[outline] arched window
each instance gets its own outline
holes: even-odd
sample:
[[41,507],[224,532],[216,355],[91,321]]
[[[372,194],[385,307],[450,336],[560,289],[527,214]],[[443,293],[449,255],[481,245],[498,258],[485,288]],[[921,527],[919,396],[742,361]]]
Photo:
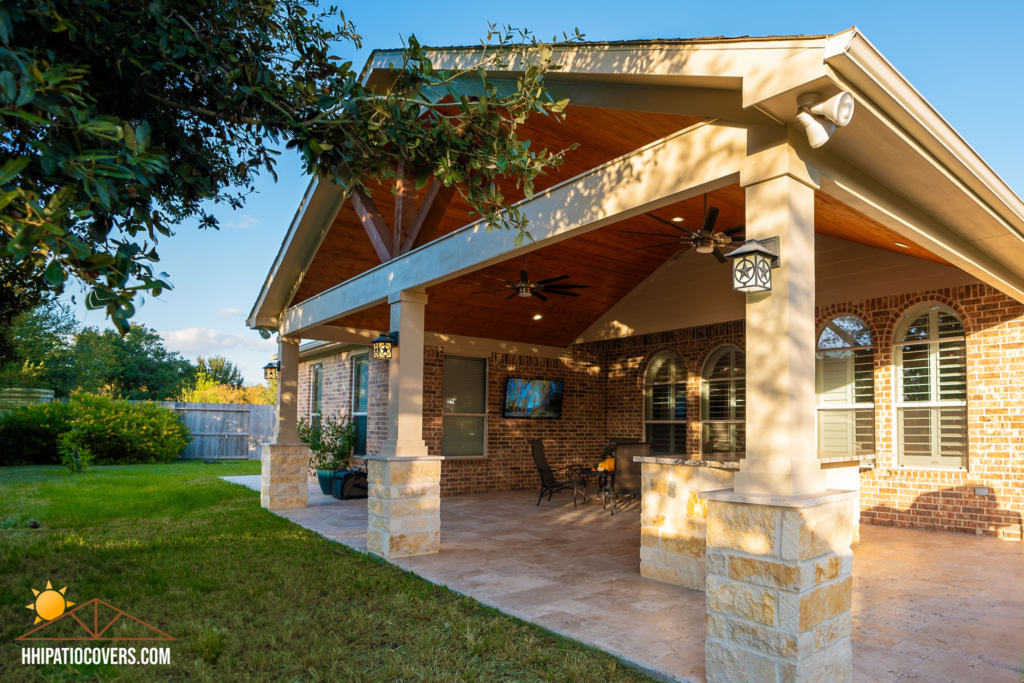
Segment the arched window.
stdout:
[[705,459],[729,459],[741,457],[745,451],[745,354],[734,346],[725,346],[713,353],[705,365],[702,386],[702,454]]
[[848,315],[831,319],[818,337],[816,360],[817,446],[820,457],[841,455],[869,455],[874,453],[874,347],[871,332],[859,317]]
[[648,368],[645,378],[645,430],[646,440],[652,444],[652,453],[659,455],[686,453],[686,426],[687,420],[686,387],[687,373],[680,359],[673,352],[663,352],[653,358]]
[[895,339],[894,358],[896,369],[896,402],[899,463],[904,466],[948,467],[966,470],[968,453],[967,428],[967,390],[966,337],[963,325],[957,315],[947,307],[935,304],[928,304],[912,311],[898,328]]

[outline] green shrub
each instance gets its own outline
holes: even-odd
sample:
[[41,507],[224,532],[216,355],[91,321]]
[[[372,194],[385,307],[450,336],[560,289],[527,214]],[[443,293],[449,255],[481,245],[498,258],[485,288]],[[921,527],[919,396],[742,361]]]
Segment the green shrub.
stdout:
[[69,430],[60,437],[59,449],[62,454],[73,454],[77,448],[94,464],[142,464],[170,462],[178,458],[190,441],[189,431],[174,411],[149,403],[135,403],[94,396],[74,396],[71,401],[74,417]]
[[23,465],[39,465],[60,464],[59,440],[62,435],[70,430],[73,417],[73,407],[67,403],[49,403],[20,408],[7,413],[0,418],[0,466]]

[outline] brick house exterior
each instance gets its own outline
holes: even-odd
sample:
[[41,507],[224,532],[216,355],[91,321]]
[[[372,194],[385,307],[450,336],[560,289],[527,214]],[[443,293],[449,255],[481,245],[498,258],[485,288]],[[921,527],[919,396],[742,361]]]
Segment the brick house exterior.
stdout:
[[[821,307],[818,312],[818,330],[835,315],[856,315],[867,323],[875,340],[875,468],[861,470],[862,522],[867,523],[1020,539],[1024,499],[1024,332],[1024,306],[986,285],[972,285]],[[603,443],[614,437],[643,438],[643,381],[649,361],[666,349],[678,355],[687,371],[687,448],[690,458],[700,459],[700,404],[702,371],[709,356],[724,344],[744,348],[744,321],[725,323],[574,345],[570,357],[560,359],[492,353],[488,358],[486,458],[447,459],[442,466],[441,495],[532,489],[538,484],[528,441],[537,437],[544,440],[547,457],[553,466],[595,462]],[[948,306],[961,317],[967,334],[969,467],[967,472],[898,467],[894,450],[892,341],[897,327],[909,311],[928,301]],[[500,414],[504,381],[511,376],[565,381],[563,416],[560,420],[540,421],[504,419]],[[323,372],[322,407],[329,414],[351,411],[353,357],[361,352],[346,351],[300,364],[300,416],[309,416],[311,365],[320,364]],[[441,455],[444,349],[429,345],[425,350],[423,435],[432,455]],[[377,453],[386,435],[387,393],[387,362],[370,361],[367,451]],[[988,489],[987,495],[975,495],[978,488]]]

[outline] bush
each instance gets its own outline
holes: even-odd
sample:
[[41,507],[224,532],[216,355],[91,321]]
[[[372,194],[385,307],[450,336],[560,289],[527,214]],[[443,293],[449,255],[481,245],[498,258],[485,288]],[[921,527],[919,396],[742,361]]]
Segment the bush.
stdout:
[[74,417],[72,405],[65,403],[49,403],[20,408],[0,416],[0,466],[23,465],[38,465],[61,464],[61,454],[59,450],[59,438],[71,429],[71,423]]
[[68,431],[60,436],[59,449],[62,454],[73,454],[77,448],[95,464],[142,464],[170,462],[178,458],[190,441],[189,430],[172,410],[149,403],[133,403],[94,396],[74,396],[71,403],[75,416]]

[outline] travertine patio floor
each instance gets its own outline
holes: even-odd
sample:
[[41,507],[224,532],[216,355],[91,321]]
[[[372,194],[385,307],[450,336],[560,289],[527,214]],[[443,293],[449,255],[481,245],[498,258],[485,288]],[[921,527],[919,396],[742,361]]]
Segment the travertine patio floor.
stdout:
[[[575,509],[566,495],[535,507],[536,492],[518,492],[442,498],[442,548],[438,555],[402,559],[396,563],[433,582],[464,593],[498,609],[612,653],[660,678],[704,683],[705,594],[643,578],[639,574],[639,505],[635,503],[611,517],[596,500]],[[855,550],[853,612],[854,682],[901,681],[919,683],[1021,683],[1024,666],[1024,544],[958,535],[863,526],[861,543]],[[365,500],[339,501],[321,494],[316,484],[309,485],[309,507],[279,514],[332,539],[365,552],[367,514]],[[224,478],[259,490],[259,476]]]

